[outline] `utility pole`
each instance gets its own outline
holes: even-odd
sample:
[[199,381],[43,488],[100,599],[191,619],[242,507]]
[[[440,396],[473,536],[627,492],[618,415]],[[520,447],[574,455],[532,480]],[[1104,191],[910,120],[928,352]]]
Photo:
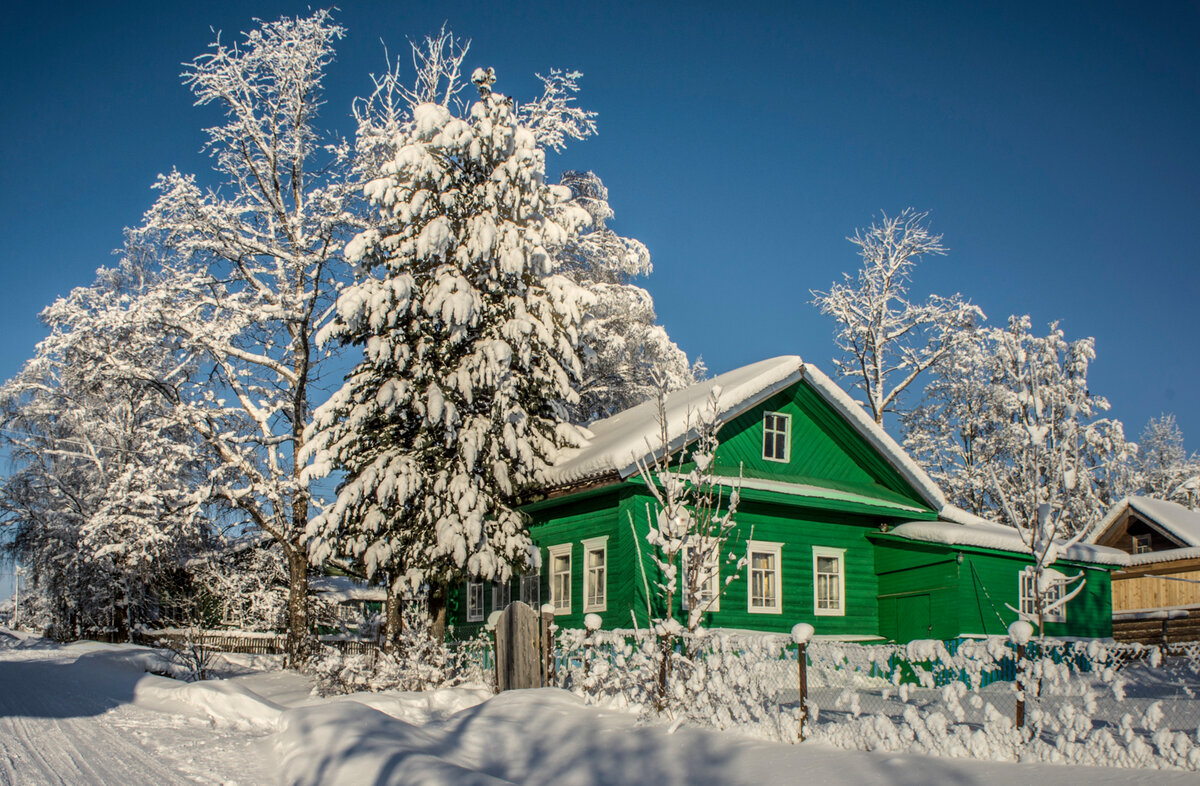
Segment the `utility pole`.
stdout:
[[12,622],[14,629],[17,629],[18,622],[20,618],[20,579],[22,572],[22,568],[14,560],[14,616]]

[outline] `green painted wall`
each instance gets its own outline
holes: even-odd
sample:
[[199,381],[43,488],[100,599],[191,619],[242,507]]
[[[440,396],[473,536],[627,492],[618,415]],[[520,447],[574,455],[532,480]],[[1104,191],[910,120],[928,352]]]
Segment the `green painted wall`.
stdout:
[[[740,468],[744,477],[789,481],[854,492],[904,504],[927,507],[920,497],[884,459],[805,382],[801,381],[727,423],[719,433],[721,442],[716,462],[719,473],[736,476]],[[789,462],[769,461],[763,458],[763,412],[781,412],[791,417]]]
[[[894,536],[874,535],[880,591],[880,634],[899,641],[930,637],[943,639],[966,635],[1003,635],[1018,615],[1007,606],[1018,607],[1020,572],[1032,562],[1030,556],[968,547],[954,547],[912,542]],[[1066,622],[1051,622],[1046,625],[1047,636],[1111,637],[1111,587],[1108,569],[1061,560],[1054,567],[1070,577],[1083,570],[1086,583],[1080,594],[1066,605]],[[931,610],[930,635],[921,636],[914,623],[916,598],[927,596]]]

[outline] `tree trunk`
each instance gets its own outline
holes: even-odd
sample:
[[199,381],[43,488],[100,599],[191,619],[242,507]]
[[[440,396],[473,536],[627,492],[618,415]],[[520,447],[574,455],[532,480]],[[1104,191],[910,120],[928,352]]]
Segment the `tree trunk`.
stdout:
[[306,550],[295,544],[287,544],[286,550],[288,562],[289,582],[287,646],[287,664],[289,668],[296,669],[303,668],[312,656],[313,652],[308,603],[308,563]]
[[437,582],[430,585],[428,604],[428,608],[430,619],[430,634],[433,641],[441,642],[445,640],[447,623],[448,587],[443,582]]
[[389,581],[387,589],[385,629],[383,641],[383,651],[389,653],[398,653],[403,632],[403,598],[396,592],[393,582]]

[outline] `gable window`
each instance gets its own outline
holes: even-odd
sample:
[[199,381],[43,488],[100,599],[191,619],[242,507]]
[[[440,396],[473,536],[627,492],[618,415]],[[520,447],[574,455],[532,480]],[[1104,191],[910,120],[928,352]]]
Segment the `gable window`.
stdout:
[[520,600],[530,606],[536,611],[540,611],[540,571],[535,569],[531,572],[525,574],[521,576],[520,587]]
[[719,603],[720,574],[719,563],[719,544],[713,544],[706,548],[700,546],[705,542],[694,537],[682,551],[682,558],[680,588],[683,610],[690,610],[689,584],[693,569],[697,570],[695,575],[697,608],[707,612],[715,612],[720,610]]
[[844,560],[845,550],[814,546],[812,550],[813,554],[814,598],[814,614],[820,616],[845,616],[845,571]]
[[1132,538],[1133,554],[1149,553],[1151,550],[1151,537],[1148,533],[1143,535],[1134,535]]
[[493,611],[502,611],[508,606],[511,601],[511,586],[509,582],[505,581],[496,581],[492,583],[492,607]]
[[763,458],[769,461],[788,462],[790,457],[790,415],[773,412],[765,412],[763,423]]
[[549,547],[551,604],[555,607],[555,614],[565,614],[571,612],[571,543]]
[[483,620],[484,612],[483,608],[484,604],[484,600],[483,583],[468,581],[466,585],[466,616],[468,622],[477,622]]
[[602,612],[606,610],[607,562],[607,536],[582,541],[585,563],[584,612]]
[[777,614],[782,613],[780,587],[781,565],[781,544],[758,541],[750,541],[748,545],[748,566],[749,574],[748,613],[772,613]]
[[[1037,616],[1036,596],[1037,576],[1032,568],[1027,568],[1019,574],[1019,606],[1022,619],[1036,622]],[[1054,578],[1048,584],[1047,588],[1042,595],[1043,607],[1047,607],[1060,600],[1063,596],[1065,588],[1065,579]],[[1049,622],[1065,622],[1065,612],[1066,608],[1065,604],[1044,614],[1044,621]]]

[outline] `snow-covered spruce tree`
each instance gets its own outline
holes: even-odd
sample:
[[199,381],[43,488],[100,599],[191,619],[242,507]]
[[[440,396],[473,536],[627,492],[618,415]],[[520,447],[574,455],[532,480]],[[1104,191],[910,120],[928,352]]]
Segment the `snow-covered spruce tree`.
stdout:
[[947,297],[932,295],[925,303],[911,303],[907,294],[913,269],[923,256],[945,254],[942,236],[932,234],[926,224],[928,214],[908,209],[893,217],[881,213],[881,221],[847,239],[859,248],[862,265],[855,278],[845,273],[843,282],[834,284],[828,292],[812,291],[813,303],[839,323],[836,342],[843,356],[832,361],[841,374],[850,377],[866,399],[865,404],[876,422],[882,424],[885,412],[899,410],[899,397],[926,371],[939,362],[985,318],[983,312],[957,294]]
[[1140,492],[1145,495],[1179,503],[1191,509],[1200,509],[1200,454],[1186,455],[1183,435],[1173,414],[1169,413],[1149,420],[1138,443],[1138,483]]
[[291,665],[303,665],[311,651],[305,532],[310,513],[310,486],[296,458],[310,414],[310,397],[317,380],[316,330],[326,321],[341,269],[341,249],[347,236],[352,193],[346,173],[351,152],[344,142],[324,143],[316,121],[325,69],[343,32],[325,10],[307,16],[262,23],[234,47],[215,42],[210,52],[191,61],[183,76],[200,104],[224,109],[226,121],[207,130],[219,187],[203,189],[194,177],[172,172],[156,184],[161,193],[135,240],[160,246],[173,290],[159,302],[159,317],[205,374],[204,383],[181,391],[179,413],[220,459],[220,469],[210,479],[216,494],[282,546],[289,572],[288,659]]
[[[655,500],[655,509],[647,511],[648,523],[646,541],[656,572],[655,590],[657,607],[650,610],[656,646],[657,681],[654,692],[659,713],[668,707],[672,662],[678,660],[675,644],[681,634],[687,633],[690,656],[696,633],[707,613],[718,604],[726,587],[741,574],[746,559],[728,551],[728,541],[735,529],[740,490],[736,486],[726,491],[727,483],[715,474],[714,463],[718,446],[720,386],[714,386],[709,396],[696,412],[688,411],[684,430],[693,440],[690,447],[673,458],[669,453],[669,432],[665,402],[667,391],[664,379],[658,379],[659,444],[652,463],[640,463],[639,474]],[[675,597],[679,597],[686,616],[682,626],[674,615]],[[722,564],[733,565],[723,572]]]
[[631,283],[634,278],[650,275],[652,268],[649,252],[639,240],[619,236],[605,225],[613,216],[606,187],[595,173],[570,171],[562,174],[559,184],[570,189],[570,200],[561,204],[558,210],[582,207],[593,218],[589,229],[579,234],[564,250],[562,272],[586,288],[593,297],[586,314],[583,332],[583,377],[579,387],[580,399],[573,412],[574,422],[584,423],[611,415],[652,398],[659,391],[654,379],[662,381],[668,393],[687,386],[703,375],[703,364],[691,365],[685,353],[670,339],[665,329],[657,324],[653,301],[648,291]]
[[5,521],[13,530],[12,549],[31,567],[34,584],[48,599],[55,627],[63,636],[87,627],[115,627],[121,634],[157,615],[157,592],[186,558],[202,547],[210,534],[204,508],[206,455],[194,435],[174,417],[175,397],[192,372],[171,341],[153,325],[138,320],[126,305],[157,283],[144,258],[127,256],[118,268],[100,270],[97,282],[56,301],[41,314],[51,333],[38,347],[36,356],[3,390],[4,433],[17,467],[0,490]]
[[361,265],[367,276],[340,294],[335,320],[322,337],[362,347],[362,359],[331,399],[317,410],[306,451],[313,456],[312,475],[339,469],[346,474],[335,499],[309,527],[316,561],[339,553],[362,561],[369,577],[381,569],[412,591],[428,582],[436,634],[442,630],[447,582],[463,576],[502,580],[537,558],[515,504],[520,491],[535,480],[570,429],[563,425],[580,370],[575,348],[587,292],[554,271],[557,254],[590,220],[583,209],[547,215],[561,196],[544,183],[544,151],[509,99],[492,91],[493,72],[477,68],[472,78],[481,96],[463,117],[441,102],[418,103],[400,130],[395,156],[367,186],[367,195],[380,212],[380,227],[360,233],[346,248],[347,257]]

